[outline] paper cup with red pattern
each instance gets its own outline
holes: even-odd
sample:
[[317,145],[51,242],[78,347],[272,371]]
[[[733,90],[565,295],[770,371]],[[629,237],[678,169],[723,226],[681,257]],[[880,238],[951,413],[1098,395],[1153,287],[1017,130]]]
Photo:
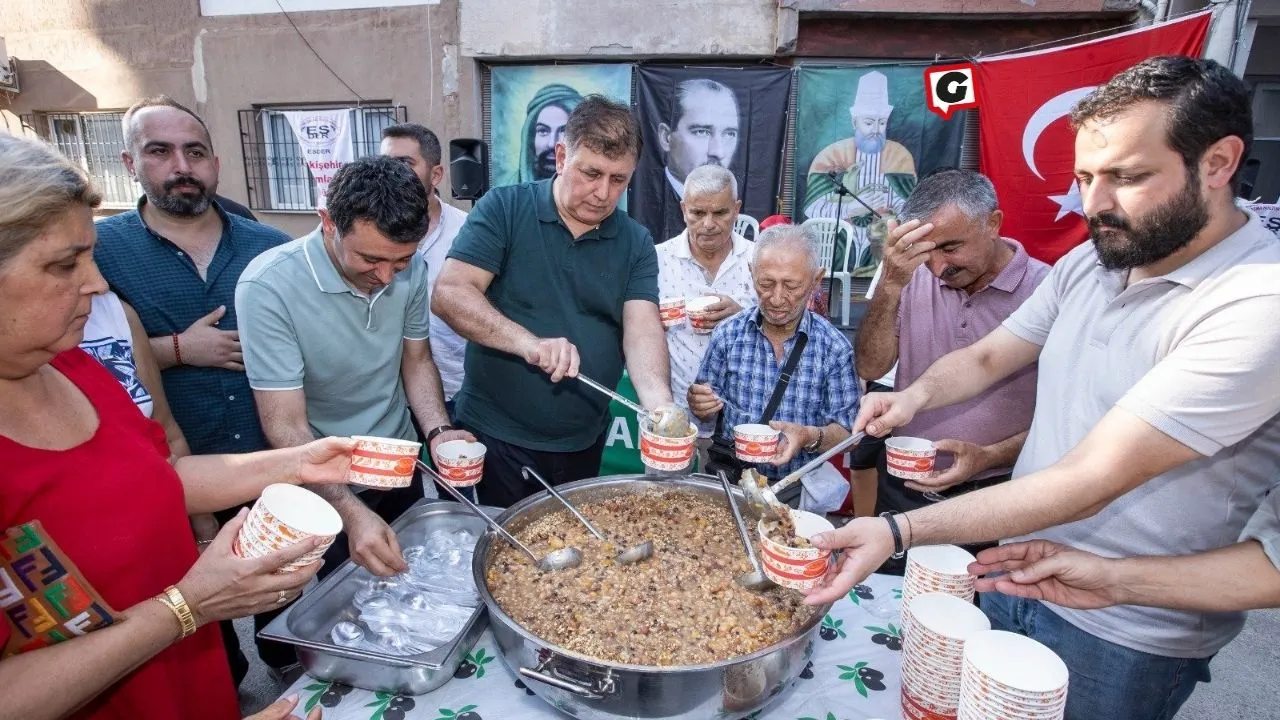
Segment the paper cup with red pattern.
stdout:
[[934,465],[937,451],[933,442],[923,438],[903,437],[890,437],[885,441],[887,470],[890,475],[905,480],[923,480],[933,476]]
[[[757,525],[757,530],[760,537],[762,566],[766,576],[781,586],[799,590],[812,589],[820,585],[831,561],[831,551],[812,547],[796,548],[776,541],[768,537],[769,525],[762,518]],[[805,511],[790,510],[795,527],[797,536],[808,539],[820,533],[834,530],[832,523],[822,516]]]
[[320,496],[306,489],[287,484],[274,484],[266,487],[249,512],[241,529],[233,544],[233,552],[240,557],[250,558],[261,557],[313,537],[322,538],[322,544],[277,572],[292,572],[319,559],[343,529],[342,519],[334,508]]
[[708,309],[720,302],[720,298],[713,295],[708,295],[695,298],[686,302],[685,309],[692,331],[696,334],[710,334],[714,328],[714,322],[707,317]]
[[646,424],[642,423],[640,447],[641,461],[645,466],[661,471],[672,472],[685,469],[691,464],[695,451],[695,442],[697,438],[697,428],[691,422],[688,435],[680,438],[665,437],[654,433]]
[[678,326],[684,322],[686,317],[686,300],[682,297],[674,298],[662,298],[659,303],[660,317],[664,328],[670,328]]
[[352,453],[351,463],[347,478],[349,484],[378,489],[390,489],[408,487],[412,482],[415,465],[421,451],[422,444],[414,441],[364,436],[355,436],[356,446]]
[[452,440],[441,444],[434,450],[441,477],[453,487],[469,487],[479,483],[483,475],[484,461],[487,447],[479,442],[469,442],[465,440]]
[[776,453],[781,432],[763,424],[739,424],[734,427],[735,452],[738,459],[750,463],[762,463],[770,461]]

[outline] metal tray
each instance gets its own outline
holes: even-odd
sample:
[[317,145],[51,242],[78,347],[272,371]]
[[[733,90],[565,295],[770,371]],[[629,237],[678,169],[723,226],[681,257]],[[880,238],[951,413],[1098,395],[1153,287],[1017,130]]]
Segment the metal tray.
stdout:
[[[348,561],[274,620],[257,635],[261,638],[294,645],[302,666],[309,675],[324,681],[335,681],[364,689],[406,695],[421,695],[442,686],[451,679],[470,649],[487,627],[487,611],[483,603],[478,606],[461,631],[452,641],[429,652],[414,656],[400,657],[338,646],[330,641],[330,629],[340,619],[354,619],[353,596],[373,576],[352,561]],[[431,530],[442,527],[447,530],[467,529],[479,537],[488,529],[485,523],[460,504],[436,499],[425,499],[415,504],[391,525],[402,547],[421,544]],[[502,508],[485,508],[492,517],[501,514]]]

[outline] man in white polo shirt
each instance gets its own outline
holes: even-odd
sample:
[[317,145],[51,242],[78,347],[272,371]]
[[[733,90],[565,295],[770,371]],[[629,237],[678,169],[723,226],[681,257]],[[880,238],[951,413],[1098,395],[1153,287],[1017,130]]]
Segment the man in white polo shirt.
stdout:
[[[236,303],[245,366],[266,437],[273,447],[295,446],[316,437],[362,435],[422,441],[412,423],[411,412],[428,432],[425,439],[432,451],[442,442],[471,435],[449,428],[440,379],[428,346],[426,265],[413,260],[427,225],[426,189],[402,163],[388,157],[367,157],[344,166],[334,175],[319,228],[309,235],[264,252],[249,264],[237,284]],[[347,540],[339,538],[326,554],[326,570],[331,571],[349,556],[376,575],[388,576],[407,569],[390,523],[423,495],[422,478],[417,473],[410,488],[354,493],[346,486],[312,488],[330,501],[342,517]]]
[[[848,548],[836,576],[807,599],[814,604],[838,597],[906,545],[1045,539],[1107,557],[1195,554],[1235,544],[1275,483],[1280,429],[1280,247],[1253,215],[1234,205],[1234,184],[1253,137],[1249,92],[1241,79],[1214,61],[1159,56],[1124,71],[1085,98],[1071,113],[1076,134],[1075,173],[1092,240],[1065,256],[1026,302],[986,338],[941,358],[903,392],[869,394],[854,429],[881,435],[905,424],[919,411],[964,401],[1038,359],[1039,373],[1034,419],[1011,481],[903,514],[857,519],[841,530],[815,537],[815,546]],[[1169,720],[1209,672],[1209,660],[1243,628],[1243,613],[1129,606],[1080,610],[988,592],[981,603],[995,627],[1025,634],[1053,648],[1071,670],[1066,719]]]
[[[405,163],[412,170],[427,190],[429,227],[418,246],[418,257],[427,265],[428,298],[458,232],[468,216],[464,211],[441,201],[438,189],[444,175],[441,144],[435,133],[421,124],[403,123],[383,129],[380,153]],[[446,410],[453,421],[453,397],[461,387],[466,340],[431,312],[429,322],[431,355],[439,372],[443,387]]]
[[[657,246],[659,295],[662,299],[679,298],[690,300],[702,296],[716,296],[720,301],[711,307],[708,316],[714,324],[739,312],[743,307],[755,303],[750,266],[754,256],[754,243],[732,231],[740,206],[736,178],[721,165],[702,165],[686,175],[682,207],[687,230]],[[666,338],[671,361],[671,390],[676,403],[687,409],[687,390],[694,380],[709,345],[710,334],[696,334],[687,321],[666,330]]]

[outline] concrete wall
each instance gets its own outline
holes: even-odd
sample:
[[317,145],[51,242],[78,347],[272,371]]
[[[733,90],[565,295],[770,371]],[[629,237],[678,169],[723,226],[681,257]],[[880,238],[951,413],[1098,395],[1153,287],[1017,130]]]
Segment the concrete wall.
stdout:
[[683,57],[724,56],[748,57],[774,55],[777,30],[777,0],[519,0],[463,0],[461,10],[461,42],[463,55],[481,58],[574,58],[615,57],[640,58],[666,55]]
[[[325,68],[281,14],[201,18],[197,3],[164,0],[3,0],[0,4],[0,23],[11,55],[18,57],[22,93],[7,101],[0,95],[0,115],[5,125],[16,131],[21,113],[58,111],[121,110],[145,95],[165,93],[197,110],[209,125],[222,166],[220,192],[243,203],[248,201],[237,112],[257,105],[324,102],[357,104],[356,98]],[[438,5],[368,10],[290,13],[293,20],[316,51],[363,98],[406,106],[409,119],[430,126],[447,146],[449,138],[477,136],[480,127],[475,63],[458,58],[458,0],[445,0]],[[298,236],[315,225],[315,215],[256,211],[261,220]]]

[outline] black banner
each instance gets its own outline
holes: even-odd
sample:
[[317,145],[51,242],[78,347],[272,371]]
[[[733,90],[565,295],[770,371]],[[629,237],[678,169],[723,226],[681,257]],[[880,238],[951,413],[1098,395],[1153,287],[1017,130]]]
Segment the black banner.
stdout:
[[792,72],[790,68],[758,67],[680,67],[644,65],[637,68],[637,110],[644,134],[644,150],[632,183],[629,213],[650,230],[656,243],[676,236],[685,229],[680,203],[684,179],[691,170],[702,165],[716,163],[728,168],[738,180],[742,212],[759,220],[776,212],[787,110]]

